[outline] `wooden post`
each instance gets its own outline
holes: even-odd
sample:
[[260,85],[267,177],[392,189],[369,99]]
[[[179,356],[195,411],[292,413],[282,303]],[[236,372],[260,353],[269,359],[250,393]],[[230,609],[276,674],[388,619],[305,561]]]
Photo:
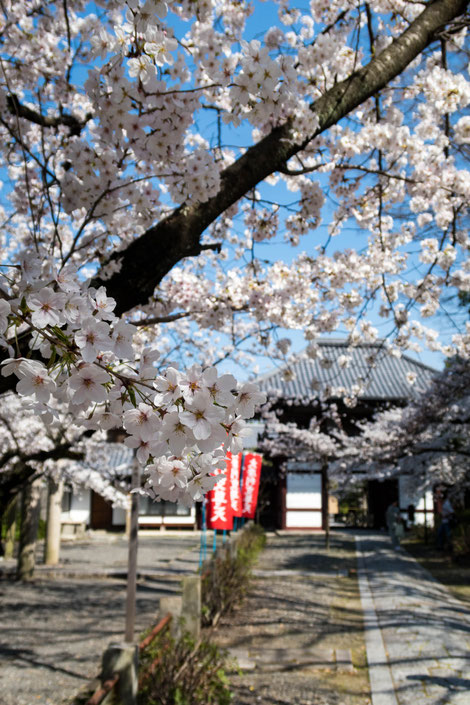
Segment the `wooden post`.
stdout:
[[427,488],[425,488],[424,495],[424,541],[427,546],[428,542],[428,536],[427,517],[427,505],[426,500]]
[[326,467],[325,472],[325,484],[326,506],[325,529],[325,542],[326,550],[329,551],[330,547],[330,520],[329,515],[330,517],[329,508],[329,484],[328,471]]
[[322,521],[325,532],[325,546],[327,551],[329,551],[330,545],[330,535],[329,512],[329,489],[328,466],[328,462],[323,461],[321,470],[322,480]]
[[13,557],[14,551],[16,533],[18,502],[18,495],[13,498],[8,507],[5,514],[6,524],[6,531],[4,547],[4,558],[8,559]]
[[39,522],[40,508],[40,499],[42,478],[38,478],[30,482],[28,482],[23,491],[22,506],[22,517],[20,539],[17,568],[17,579],[26,581],[32,580],[34,575],[36,543]]
[[44,561],[46,565],[57,565],[59,561],[61,530],[61,519],[62,499],[64,483],[63,480],[56,480],[53,478],[49,478],[48,483],[47,518],[45,547],[44,554]]
[[[125,631],[125,642],[134,642],[135,617],[136,609],[137,558],[138,546],[138,524],[139,502],[139,493],[134,491],[131,495],[131,505],[130,528],[128,542],[128,562],[127,585],[126,608]],[[131,485],[132,489],[136,489],[140,488],[140,465],[135,458],[134,460]]]

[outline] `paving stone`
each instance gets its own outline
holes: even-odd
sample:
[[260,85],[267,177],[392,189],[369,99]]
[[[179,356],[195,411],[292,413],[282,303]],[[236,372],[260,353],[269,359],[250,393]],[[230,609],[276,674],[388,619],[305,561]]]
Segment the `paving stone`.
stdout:
[[[249,655],[248,649],[236,648],[230,648],[228,651],[229,656],[229,660],[228,664],[229,668],[229,672],[236,672],[239,668],[243,671],[253,671],[256,667],[256,663]],[[230,666],[234,666],[231,669]]]
[[336,666],[337,670],[353,673],[355,669],[352,662],[352,655],[350,649],[336,649]]
[[[470,658],[468,653],[470,626],[470,611],[452,596],[406,553],[396,554],[387,549],[388,537],[376,535],[360,539],[369,585],[388,658],[388,663],[396,689],[399,705],[470,705]],[[373,692],[372,703],[376,705]]]

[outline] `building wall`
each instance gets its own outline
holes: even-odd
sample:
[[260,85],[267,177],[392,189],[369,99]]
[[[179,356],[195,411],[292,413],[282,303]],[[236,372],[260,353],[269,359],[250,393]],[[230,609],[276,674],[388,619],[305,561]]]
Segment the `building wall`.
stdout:
[[61,513],[61,522],[82,522],[88,525],[90,517],[90,498],[91,492],[87,489],[80,490],[76,490],[71,493],[70,499],[69,508]]
[[418,490],[414,487],[412,478],[405,476],[400,476],[398,481],[399,491],[399,505],[406,520],[406,510],[411,503],[415,508],[415,524],[425,525],[425,518],[428,526],[434,526],[433,495],[431,489],[424,493]]
[[289,463],[286,482],[284,514],[283,527],[287,529],[321,529],[323,525],[323,516],[324,512],[323,501],[323,488],[322,473],[314,466],[300,468],[294,463]]
[[[196,515],[195,506],[188,510],[182,507],[170,508],[167,504],[163,515],[155,512],[161,508],[163,504],[147,503],[144,498],[140,501],[139,520],[139,525],[149,527],[159,527],[163,524],[169,526],[193,527],[196,523]],[[87,489],[67,491],[65,503],[68,508],[61,513],[61,520],[62,524],[82,523],[89,527],[91,520],[91,491]],[[112,507],[110,514],[112,518],[109,526],[104,527],[110,529],[126,526],[126,510],[120,507]]]

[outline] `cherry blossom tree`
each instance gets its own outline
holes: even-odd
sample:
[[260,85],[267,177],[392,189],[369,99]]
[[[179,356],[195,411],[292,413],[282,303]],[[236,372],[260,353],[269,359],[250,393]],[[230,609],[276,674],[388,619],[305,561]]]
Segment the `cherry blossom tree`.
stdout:
[[[1,245],[0,333],[3,357],[1,390],[14,389],[49,426],[59,411],[72,413],[75,424],[94,431],[123,426],[148,473],[148,490],[153,496],[188,502],[201,497],[214,481],[211,473],[227,452],[241,449],[243,422],[265,398],[255,387],[208,367],[250,341],[264,350],[285,352],[289,339],[276,340],[276,327],[303,331],[309,355],[317,354],[317,336],[343,327],[353,343],[379,337],[367,314],[377,311],[386,326],[389,345],[397,352],[424,344],[449,354],[469,355],[470,328],[442,342],[434,328],[421,322],[436,313],[444,289],[470,290],[466,223],[470,180],[465,164],[470,136],[466,1],[371,0],[364,4],[343,0],[312,0],[304,12],[286,1],[249,4],[236,0],[164,1],[6,0],[0,20],[0,122],[3,189]],[[269,245],[279,241],[292,248],[287,261],[269,257]],[[325,238],[312,236],[326,214],[326,195],[334,203]],[[275,7],[277,14],[261,37],[255,18]],[[334,248],[353,226],[358,232],[358,247]],[[184,365],[169,364],[179,356]],[[222,335],[217,347],[209,341]]]
[[[55,491],[65,483],[70,487],[92,489],[114,505],[127,508],[129,488],[129,469],[133,457],[120,467],[110,461],[109,457],[116,445],[105,438],[92,437],[74,424],[70,415],[59,414],[54,424],[46,424],[41,416],[34,414],[21,397],[13,393],[5,393],[0,400],[0,517],[5,524],[7,534],[16,521],[18,491],[24,491],[21,505],[22,527],[28,535],[27,541],[22,532],[18,557],[18,574],[29,573],[34,567],[35,544],[39,517],[39,513],[30,511],[30,503],[33,495],[38,498],[45,479]],[[60,526],[58,535],[53,537],[58,543],[60,534]],[[23,551],[26,543],[28,548]]]
[[373,420],[359,424],[357,429],[362,432],[353,438],[342,437],[337,448],[337,459],[332,468],[334,474],[343,480],[351,479],[359,471],[362,477],[390,477],[405,473],[412,479],[417,488],[433,487],[442,484],[452,487],[454,492],[460,495],[470,487],[470,455],[469,434],[470,412],[470,369],[468,360],[454,359],[435,378],[427,391],[412,401],[407,407],[390,409],[377,414]]

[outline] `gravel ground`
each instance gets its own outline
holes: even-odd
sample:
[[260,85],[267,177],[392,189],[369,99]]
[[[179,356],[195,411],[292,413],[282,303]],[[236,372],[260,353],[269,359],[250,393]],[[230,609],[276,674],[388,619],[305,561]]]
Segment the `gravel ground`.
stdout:
[[[368,705],[370,701],[362,627],[362,616],[356,578],[348,577],[348,571],[356,567],[355,549],[353,537],[346,534],[333,534],[330,553],[325,552],[323,536],[315,535],[295,535],[271,537],[257,567],[257,577],[246,601],[234,614],[224,620],[216,633],[216,641],[225,648],[247,649],[252,659],[272,649],[288,650],[281,653],[312,652],[318,656],[308,664],[277,663],[268,666],[258,663],[256,669],[230,678],[234,696],[234,705]],[[355,667],[353,674],[337,670],[334,656],[337,649],[350,649]]]
[[[63,545],[61,553],[61,565],[53,578],[45,578],[38,569],[38,578],[32,583],[17,583],[8,578],[0,582],[0,705],[59,705],[70,700],[72,696],[98,674],[103,652],[109,643],[122,640],[124,629],[125,599],[125,581],[121,579],[95,577],[101,569],[115,570],[119,573],[126,571],[127,547],[124,539],[111,535],[94,541]],[[199,537],[188,534],[184,536],[159,536],[141,539],[139,553],[139,571],[150,570],[161,573],[139,581],[137,595],[136,635],[154,623],[161,595],[179,592],[179,568],[186,572],[197,567]],[[63,575],[64,570],[79,577],[68,578]]]

